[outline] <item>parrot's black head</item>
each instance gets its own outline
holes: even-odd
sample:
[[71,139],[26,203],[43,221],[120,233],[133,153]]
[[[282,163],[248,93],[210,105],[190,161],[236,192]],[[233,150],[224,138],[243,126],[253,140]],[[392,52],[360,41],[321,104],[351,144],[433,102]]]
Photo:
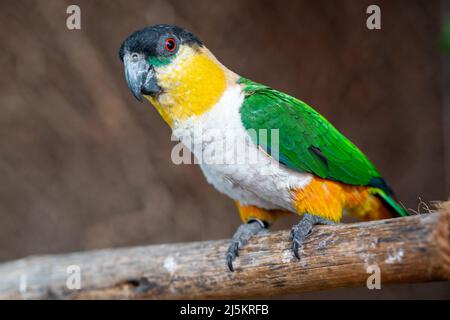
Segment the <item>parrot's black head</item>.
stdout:
[[120,60],[124,61],[124,57],[127,52],[143,54],[147,57],[153,57],[173,55],[181,45],[187,44],[192,45],[196,44],[202,46],[202,42],[192,33],[180,27],[172,25],[160,24],[138,30],[131,34],[122,44],[119,51]]
[[119,56],[125,67],[126,80],[130,89],[135,97],[140,101],[142,100],[142,94],[147,95],[155,95],[162,91],[155,76],[155,68],[170,64],[182,47],[187,46],[195,48],[199,48],[203,46],[202,42],[192,33],[180,27],[171,25],[162,24],[144,28],[133,33],[122,43],[119,52]]
[[145,98],[153,105],[168,124],[172,125],[203,114],[215,105],[224,94],[228,84],[237,81],[238,77],[219,62],[194,34],[180,27],[169,25],[157,25],[139,30],[133,33],[123,42],[119,51],[119,55],[124,65],[126,82],[133,95],[140,101]]

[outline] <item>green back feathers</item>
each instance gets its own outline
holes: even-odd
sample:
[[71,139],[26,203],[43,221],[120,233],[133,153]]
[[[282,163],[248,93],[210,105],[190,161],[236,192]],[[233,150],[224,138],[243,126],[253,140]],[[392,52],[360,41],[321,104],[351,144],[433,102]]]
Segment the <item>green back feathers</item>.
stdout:
[[305,103],[288,95],[265,86],[241,78],[240,82],[245,84],[246,97],[240,111],[243,124],[246,129],[268,129],[267,145],[260,145],[267,150],[271,145],[270,129],[279,129],[279,161],[293,169],[309,172],[321,177],[355,185],[368,185],[371,179],[381,176],[375,167],[359,149],[339,132],[321,115]]
[[[244,85],[245,98],[240,110],[243,125],[248,130],[267,130],[267,138],[262,140],[256,139],[256,143],[280,162],[290,168],[298,171],[312,173],[320,177],[353,185],[373,186],[375,190],[380,190],[377,194],[402,216],[404,211],[390,196],[392,192],[385,182],[376,168],[360,150],[321,115],[305,103],[293,97],[242,77],[238,82]],[[272,139],[272,129],[278,129],[278,139]],[[278,147],[278,154],[271,151],[273,147]]]

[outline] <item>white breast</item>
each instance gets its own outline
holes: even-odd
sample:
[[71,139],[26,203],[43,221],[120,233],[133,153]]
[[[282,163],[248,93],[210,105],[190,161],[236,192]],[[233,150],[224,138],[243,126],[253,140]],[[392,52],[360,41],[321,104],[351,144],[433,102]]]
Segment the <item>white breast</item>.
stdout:
[[311,174],[294,171],[282,165],[262,151],[252,142],[250,136],[243,126],[240,117],[239,109],[244,99],[240,86],[236,85],[227,89],[218,103],[209,111],[199,117],[190,119],[180,124],[176,124],[173,132],[195,155],[207,180],[221,192],[245,205],[252,205],[267,209],[283,209],[293,211],[291,190],[304,187],[312,180]]

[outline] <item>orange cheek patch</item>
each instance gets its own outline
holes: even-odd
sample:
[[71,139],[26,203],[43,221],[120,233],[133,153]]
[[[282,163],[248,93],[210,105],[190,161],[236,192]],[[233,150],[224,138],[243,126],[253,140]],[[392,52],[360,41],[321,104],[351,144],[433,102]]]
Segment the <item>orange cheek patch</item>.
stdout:
[[163,88],[164,92],[157,100],[150,98],[151,102],[158,110],[161,115],[171,127],[174,121],[182,121],[193,116],[199,116],[211,109],[219,100],[226,88],[226,76],[223,67],[208,54],[202,51],[198,52],[188,47],[180,48],[179,57],[175,58],[169,65],[161,67],[157,70],[158,84]]

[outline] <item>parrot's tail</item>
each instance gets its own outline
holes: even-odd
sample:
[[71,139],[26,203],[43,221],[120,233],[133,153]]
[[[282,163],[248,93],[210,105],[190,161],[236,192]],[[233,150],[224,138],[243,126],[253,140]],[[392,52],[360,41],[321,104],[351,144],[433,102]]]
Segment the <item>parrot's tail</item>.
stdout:
[[374,187],[365,187],[365,189],[360,189],[360,187],[355,187],[357,197],[354,192],[350,197],[347,197],[346,208],[347,213],[357,218],[364,220],[375,220],[392,218],[397,217],[404,217],[409,215],[408,211],[401,206],[394,198],[393,193],[389,194],[384,190]]
[[291,190],[294,196],[294,207],[299,214],[307,212],[333,221],[340,221],[343,210],[350,215],[363,220],[376,220],[408,215],[407,211],[396,202],[393,197],[379,187],[357,186],[344,184],[339,182],[315,177],[306,187]]
[[378,188],[367,188],[365,192],[360,193],[361,195],[356,202],[354,201],[348,201],[346,209],[349,214],[363,220],[377,220],[409,215],[407,211],[391,196],[384,191]]
[[388,209],[392,212],[394,217],[397,216],[402,216],[400,217],[408,216],[409,212],[398,203],[393,197],[389,195],[384,191],[378,188],[370,188],[369,193],[378,197]]

